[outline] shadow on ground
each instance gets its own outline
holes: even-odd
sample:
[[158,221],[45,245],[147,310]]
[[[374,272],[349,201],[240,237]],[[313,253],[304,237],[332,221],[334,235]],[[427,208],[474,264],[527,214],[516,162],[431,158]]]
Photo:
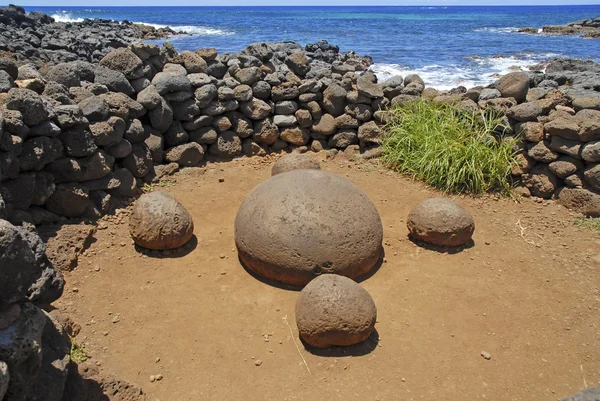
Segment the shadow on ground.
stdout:
[[317,356],[326,357],[332,357],[336,358],[343,357],[350,357],[363,356],[369,354],[376,349],[379,343],[379,335],[376,328],[371,335],[364,341],[358,344],[352,346],[342,347],[335,346],[333,347],[323,349],[310,346],[300,338],[301,341],[305,349],[310,353]]
[[475,242],[471,239],[465,244],[460,246],[454,247],[447,247],[439,246],[427,243],[422,241],[415,238],[410,234],[407,235],[408,239],[416,245],[422,248],[439,253],[446,254],[457,254],[467,249],[473,248],[475,246]]
[[167,259],[180,258],[185,256],[193,252],[196,248],[198,244],[198,240],[195,234],[194,234],[187,243],[180,247],[175,249],[163,251],[146,249],[137,245],[135,247],[136,252],[141,253],[151,258],[162,259]]
[[[257,280],[267,285],[280,289],[299,292],[303,289],[303,286],[295,286],[289,285],[270,279],[260,276],[250,269],[241,259],[238,253],[238,260],[240,264],[244,269],[247,273]],[[383,264],[385,257],[385,251],[382,246],[380,256],[377,262],[369,272],[365,274],[354,279],[358,284],[374,276],[379,270]]]

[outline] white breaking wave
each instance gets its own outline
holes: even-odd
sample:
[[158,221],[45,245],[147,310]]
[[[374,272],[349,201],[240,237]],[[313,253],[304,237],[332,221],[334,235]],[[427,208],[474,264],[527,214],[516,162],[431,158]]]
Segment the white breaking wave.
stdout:
[[182,31],[186,32],[193,35],[205,36],[214,35],[227,36],[236,34],[234,32],[226,31],[215,28],[208,27],[202,26],[196,26],[188,25],[180,26],[170,25],[154,24],[143,22],[133,22],[137,24],[142,24],[151,26],[157,29],[164,28],[169,28],[177,32]]
[[74,18],[70,13],[66,11],[61,11],[63,12],[52,14],[51,17],[57,22],[73,23],[74,22],[83,22],[85,18]]
[[502,33],[513,33],[518,32],[519,28],[517,27],[483,27],[485,28],[481,28],[475,29],[475,32],[483,32]]
[[411,74],[417,74],[425,81],[426,86],[435,88],[439,90],[449,90],[461,86],[469,88],[477,86],[486,86],[494,82],[501,76],[514,71],[528,71],[531,67],[551,58],[561,57],[560,54],[549,53],[539,55],[525,54],[525,55],[505,57],[472,57],[470,64],[461,66],[453,65],[440,65],[436,64],[425,66],[421,68],[411,68],[397,64],[374,64],[371,68],[381,82],[395,75],[405,76]]
[[[133,23],[152,26],[157,29],[162,28],[170,28],[177,32],[183,31],[193,35],[203,36],[218,35],[223,36],[232,35],[236,34],[234,32],[226,31],[215,28],[200,26],[196,26],[188,25],[182,26],[154,24],[143,22],[135,22]],[[55,19],[56,22],[72,23],[79,22],[83,22],[85,18],[75,17],[68,11],[62,11],[51,15],[51,17]]]

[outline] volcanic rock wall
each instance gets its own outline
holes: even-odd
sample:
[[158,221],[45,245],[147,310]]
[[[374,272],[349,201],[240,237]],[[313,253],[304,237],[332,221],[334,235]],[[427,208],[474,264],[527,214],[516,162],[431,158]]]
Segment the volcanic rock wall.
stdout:
[[151,183],[181,167],[196,166],[206,160],[221,160],[285,150],[312,151],[339,149],[351,156],[375,157],[381,154],[382,126],[386,121],[388,107],[423,97],[436,102],[454,104],[470,112],[505,113],[505,127],[498,129],[497,138],[521,137],[519,164],[513,172],[523,194],[546,198],[557,196],[564,204],[590,215],[600,214],[600,142],[600,107],[597,87],[589,86],[590,79],[575,88],[563,70],[545,74],[511,73],[488,88],[458,88],[445,94],[427,87],[419,76],[393,77],[380,84],[368,68],[372,60],[352,53],[340,54],[338,48],[324,41],[303,47],[295,43],[255,43],[238,54],[218,54],[214,48],[179,53],[170,45],[135,44],[109,52],[97,65],[82,61],[59,63],[41,73],[28,65],[18,66],[9,58],[0,59],[0,180],[0,214],[14,222],[51,223],[63,218],[96,218],[112,210],[114,197],[132,197],[144,183]]

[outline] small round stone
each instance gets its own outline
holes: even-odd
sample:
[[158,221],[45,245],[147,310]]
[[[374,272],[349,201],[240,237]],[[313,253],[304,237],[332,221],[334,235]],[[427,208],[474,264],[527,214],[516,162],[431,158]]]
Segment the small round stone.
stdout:
[[258,185],[245,199],[239,209],[235,221],[235,240],[240,259],[247,268],[261,277],[296,286],[303,286],[321,274],[332,273],[354,278],[368,273],[379,262],[382,251],[383,227],[377,210],[366,194],[345,178],[337,174],[321,170],[303,169],[275,175]]
[[276,161],[272,168],[272,176],[282,173],[294,170],[301,169],[315,169],[320,170],[320,166],[319,162],[314,159],[306,154],[296,153],[291,153],[283,156]]
[[407,226],[412,236],[417,239],[433,245],[452,247],[463,245],[470,240],[475,229],[475,225],[472,215],[455,202],[451,200],[442,198],[432,198],[423,201],[413,208],[408,217],[407,222]]
[[170,194],[163,192],[153,192],[143,195],[135,202],[130,219],[130,234],[136,244],[141,247],[156,250],[163,250],[179,248],[188,242],[192,238],[194,227],[192,217],[184,207]]
[[326,348],[332,346],[348,346],[360,343],[368,338],[373,331],[377,318],[377,312],[375,304],[371,296],[365,289],[349,278],[333,274],[325,274],[314,279],[301,291],[296,304],[296,321],[300,336],[309,345],[318,348]]

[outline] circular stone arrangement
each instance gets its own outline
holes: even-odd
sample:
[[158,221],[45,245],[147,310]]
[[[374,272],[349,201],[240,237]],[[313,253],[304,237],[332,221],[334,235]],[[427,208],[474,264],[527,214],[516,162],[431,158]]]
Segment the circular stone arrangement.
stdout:
[[327,171],[303,169],[275,175],[258,185],[245,199],[239,209],[235,221],[235,240],[240,259],[249,270],[265,278],[296,286],[306,285],[314,278],[324,273],[333,273],[355,278],[369,272],[379,261],[382,251],[383,228],[378,212],[366,194],[344,177]]
[[320,166],[319,162],[314,159],[306,154],[295,153],[291,153],[283,156],[277,160],[274,164],[272,168],[272,176],[286,172],[299,169],[315,169],[320,170]]
[[349,278],[333,274],[328,274],[317,277],[313,280],[301,291],[296,304],[296,321],[300,336],[307,344],[317,348],[326,348],[332,346],[348,346],[360,343],[368,338],[373,331],[377,316],[376,306],[371,296],[365,289]]
[[455,202],[451,200],[442,198],[432,198],[423,201],[416,205],[410,213],[407,220],[407,225],[409,230],[413,237],[424,242],[435,245],[449,247],[461,246],[470,240],[475,229],[475,225],[472,215]]
[[142,247],[154,250],[163,250],[179,248],[188,242],[193,234],[194,226],[192,218],[186,209],[170,194],[163,192],[152,192],[143,195],[135,202],[131,216],[129,228],[131,236],[136,244]]

